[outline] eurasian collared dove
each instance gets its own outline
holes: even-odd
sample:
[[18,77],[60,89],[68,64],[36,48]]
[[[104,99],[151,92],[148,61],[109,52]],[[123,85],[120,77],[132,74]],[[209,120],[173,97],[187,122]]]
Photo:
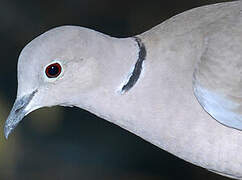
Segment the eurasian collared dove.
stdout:
[[178,15],[142,34],[134,37],[118,39],[86,28],[74,26],[64,26],[55,28],[41,35],[28,44],[21,52],[18,63],[18,91],[16,101],[5,125],[5,136],[7,137],[25,115],[41,107],[58,105],[65,106],[76,106],[87,110],[130,131],[157,146],[185,160],[214,172],[238,179],[242,179],[242,134],[242,75],[242,1],[223,3],[196,8]]

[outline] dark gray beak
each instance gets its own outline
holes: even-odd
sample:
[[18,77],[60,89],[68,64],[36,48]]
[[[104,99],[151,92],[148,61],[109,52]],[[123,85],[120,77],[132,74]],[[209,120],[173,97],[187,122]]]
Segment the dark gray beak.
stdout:
[[10,114],[7,119],[5,123],[4,132],[4,134],[6,138],[7,139],[9,135],[15,128],[18,124],[24,117],[28,112],[25,109],[26,107],[30,102],[34,96],[37,91],[37,90],[29,94],[28,94],[20,98],[17,98],[10,113]]

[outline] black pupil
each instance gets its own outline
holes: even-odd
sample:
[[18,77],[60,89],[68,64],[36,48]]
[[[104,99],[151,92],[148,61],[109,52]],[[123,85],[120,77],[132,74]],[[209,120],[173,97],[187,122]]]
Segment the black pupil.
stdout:
[[59,72],[59,67],[55,65],[54,65],[50,67],[49,66],[48,73],[50,76],[56,76]]

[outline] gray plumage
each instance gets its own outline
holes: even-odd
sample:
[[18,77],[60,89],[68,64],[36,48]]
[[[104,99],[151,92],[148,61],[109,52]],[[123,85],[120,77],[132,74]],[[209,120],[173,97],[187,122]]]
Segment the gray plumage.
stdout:
[[[157,146],[187,161],[220,174],[238,179],[242,179],[242,139],[242,80],[242,4],[240,0],[235,2],[223,3],[201,7],[187,11],[172,18],[144,33],[133,38],[117,39],[85,28],[74,26],[64,26],[53,29],[36,38],[25,47],[20,55],[18,65],[18,93],[15,105],[6,123],[5,130],[6,137],[25,115],[40,107],[57,105],[68,106],[76,106],[87,110],[130,131]],[[140,56],[141,48],[136,38],[140,39],[145,49],[145,59],[139,67],[140,74],[130,88],[123,93],[122,89],[128,82],[134,73],[135,65]],[[62,70],[59,76],[55,78],[48,78],[45,73],[46,67],[54,63],[61,64]],[[21,104],[24,96],[26,104]]]

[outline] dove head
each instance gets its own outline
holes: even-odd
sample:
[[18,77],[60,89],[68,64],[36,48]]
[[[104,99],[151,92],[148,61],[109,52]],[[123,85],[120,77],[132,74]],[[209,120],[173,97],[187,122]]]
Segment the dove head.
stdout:
[[115,58],[114,51],[115,46],[113,42],[119,39],[117,39],[92,30],[76,26],[62,26],[48,31],[31,41],[22,51],[19,57],[18,64],[18,86],[17,97],[11,112],[5,124],[5,128],[4,129],[6,138],[22,119],[29,113],[37,109],[42,107],[58,105],[67,106],[75,106],[77,103],[80,108],[80,102],[84,103],[86,98],[92,96],[91,93],[95,91],[100,87],[104,87],[107,74],[107,60],[111,58],[111,52],[114,59]]
[[[71,97],[86,91],[90,92],[93,86],[97,86],[101,76],[98,69],[101,64],[99,63],[101,58],[101,49],[99,43],[105,43],[107,36],[88,29],[74,26],[63,26],[51,30],[41,35],[32,41],[24,48],[19,57],[18,64],[18,87],[17,98],[20,98],[26,95],[32,94],[34,92],[32,101],[27,108],[31,110],[31,106],[35,106],[36,109],[39,106],[68,105],[71,103]],[[35,100],[35,96],[39,98]]]

